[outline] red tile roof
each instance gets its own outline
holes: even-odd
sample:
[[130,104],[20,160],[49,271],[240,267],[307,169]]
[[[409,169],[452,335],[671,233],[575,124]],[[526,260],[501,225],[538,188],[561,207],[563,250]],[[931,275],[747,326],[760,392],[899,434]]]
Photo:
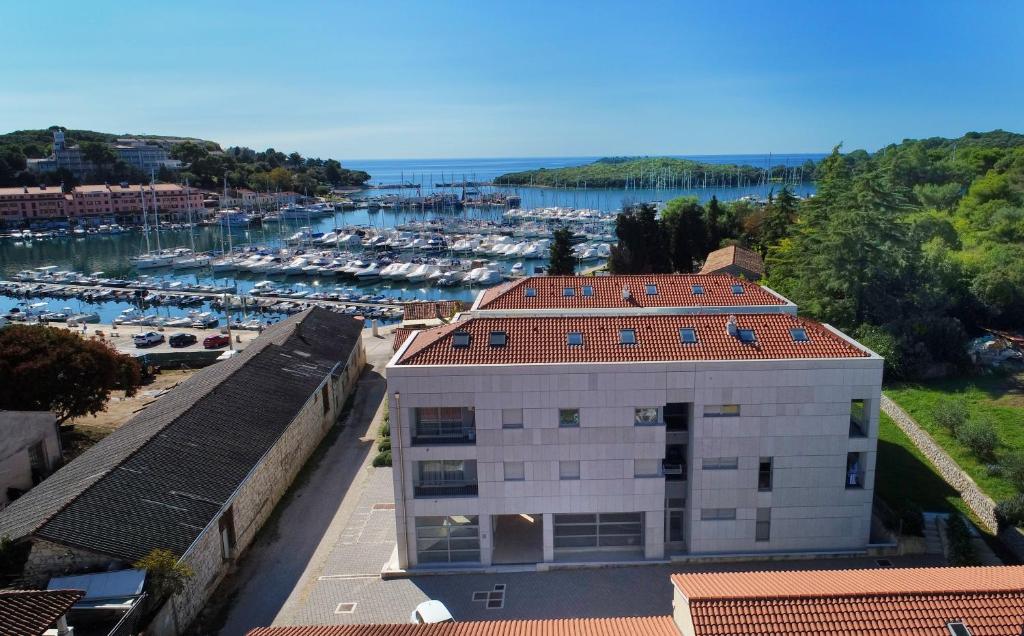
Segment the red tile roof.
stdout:
[[764,274],[764,266],[762,258],[758,253],[742,247],[728,246],[709,253],[701,270],[700,274],[712,274],[732,266],[760,275]]
[[403,308],[405,320],[414,320],[435,319],[439,315],[443,318],[449,318],[463,309],[463,305],[460,301],[450,300],[445,301],[423,302],[418,302],[406,304]]
[[86,593],[78,590],[0,590],[0,634],[6,635],[29,636],[41,635],[68,611]]
[[402,624],[398,625],[352,625],[273,627],[259,628],[249,632],[247,636],[680,636],[671,616],[619,618],[591,618],[536,620],[476,621],[423,625]]
[[398,350],[404,343],[411,333],[412,333],[416,330],[412,328],[398,327],[393,331],[393,350],[397,352]]
[[[757,285],[726,274],[652,274],[647,275],[597,276],[530,276],[486,290],[476,309],[483,310],[565,309],[676,307],[747,307],[788,305],[787,301]],[[657,295],[647,295],[645,287],[649,284],[657,285]],[[583,296],[582,291],[583,286],[593,286],[593,296]],[[742,295],[733,294],[733,284],[741,284],[744,290]],[[703,294],[697,295],[693,293],[694,284],[703,287]],[[574,296],[565,296],[563,290],[568,287],[574,288]],[[526,288],[536,289],[536,297],[526,296]],[[630,298],[623,299],[623,287],[630,289]]]
[[1024,622],[1024,566],[1007,567],[915,568],[861,570],[678,574],[672,576],[672,582],[688,600],[696,635],[742,634],[835,636],[850,634],[873,636],[949,636],[947,622],[962,621],[974,636],[1020,636]]
[[[828,330],[821,324],[787,314],[750,314],[735,316],[739,329],[753,328],[756,342],[745,343],[726,332],[727,315],[660,315],[549,317],[528,316],[496,318],[476,317],[419,332],[398,362],[402,365],[453,365],[630,362],[657,361],[805,359],[867,357],[866,353]],[[507,343],[500,347],[489,346],[489,334],[493,331],[507,332]],[[453,334],[456,330],[470,333],[470,346],[453,347]],[[681,328],[695,328],[697,343],[683,344],[680,340]],[[621,329],[635,329],[636,344],[623,345],[619,341]],[[571,332],[583,333],[583,343],[580,347],[567,345],[567,335]],[[809,341],[795,342],[791,333],[792,328],[805,328]]]

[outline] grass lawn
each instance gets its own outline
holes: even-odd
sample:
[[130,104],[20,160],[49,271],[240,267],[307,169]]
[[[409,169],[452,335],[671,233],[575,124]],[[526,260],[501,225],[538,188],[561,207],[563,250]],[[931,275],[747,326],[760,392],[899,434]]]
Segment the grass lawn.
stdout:
[[885,393],[915,419],[937,441],[989,496],[998,501],[1016,494],[1014,487],[1004,477],[989,474],[988,467],[954,438],[950,432],[936,423],[933,417],[934,406],[943,398],[959,398],[964,400],[970,413],[986,414],[993,423],[1000,440],[999,457],[1012,450],[1024,450],[1024,373],[1016,376],[998,375],[956,378],[924,383],[904,383],[891,385],[885,389]]
[[947,484],[913,443],[885,413],[880,413],[880,422],[875,486],[876,494],[895,511],[917,508],[925,512],[949,512],[955,510],[970,514],[969,510],[955,489]]

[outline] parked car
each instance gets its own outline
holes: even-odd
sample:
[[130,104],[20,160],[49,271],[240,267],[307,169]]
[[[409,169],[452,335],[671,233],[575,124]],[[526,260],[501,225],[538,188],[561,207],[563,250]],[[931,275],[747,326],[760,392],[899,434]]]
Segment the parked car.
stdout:
[[169,345],[173,348],[179,348],[191,346],[197,342],[197,337],[192,334],[180,332],[171,335],[168,339]]
[[437,600],[430,600],[419,604],[412,613],[409,621],[414,624],[425,624],[448,623],[455,622],[453,616],[442,602]]
[[133,337],[133,341],[136,347],[140,348],[152,346],[162,343],[165,339],[163,335],[157,332],[150,331],[140,334],[138,334]]
[[214,349],[226,346],[230,343],[230,337],[224,334],[217,334],[208,337],[203,340],[203,346],[207,349]]

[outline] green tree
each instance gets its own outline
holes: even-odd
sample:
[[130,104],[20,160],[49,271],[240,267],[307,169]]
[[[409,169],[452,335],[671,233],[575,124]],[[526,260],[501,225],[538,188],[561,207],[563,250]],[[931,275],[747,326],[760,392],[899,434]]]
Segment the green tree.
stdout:
[[146,584],[157,601],[156,605],[184,589],[187,582],[193,577],[194,573],[188,565],[180,562],[179,558],[170,550],[162,549],[154,549],[144,557],[133,564],[134,568],[147,571]]
[[99,170],[113,166],[117,160],[117,155],[109,145],[103,142],[85,141],[80,146],[83,159],[93,164]]
[[765,209],[758,243],[762,255],[766,254],[770,246],[777,244],[788,235],[790,229],[796,220],[798,201],[788,187],[783,187],[777,197],[770,197],[769,202]]
[[672,271],[671,259],[663,227],[657,218],[656,208],[650,204],[640,204],[624,211],[617,216],[616,227],[617,245],[612,247],[609,262],[609,270],[615,274],[656,273],[667,273]]
[[141,369],[131,356],[121,354],[102,341],[85,339],[68,330],[42,326],[12,325],[0,330],[0,409],[17,410],[46,410],[54,412],[59,423],[75,417],[96,413],[104,409],[112,388],[121,387],[131,396],[141,382]]
[[716,196],[713,195],[705,207],[705,223],[707,231],[708,250],[718,249],[721,245],[722,240],[730,237],[731,233],[727,225],[727,220],[725,217],[725,211],[722,207]]
[[573,252],[571,240],[572,234],[571,230],[565,227],[562,227],[555,230],[553,234],[553,241],[550,248],[548,271],[549,275],[571,275],[575,273],[575,268],[577,260]]
[[677,272],[690,273],[694,272],[694,263],[706,255],[708,247],[707,229],[705,225],[705,212],[695,197],[681,197],[668,201],[661,215],[661,223],[668,238],[668,244],[673,269]]

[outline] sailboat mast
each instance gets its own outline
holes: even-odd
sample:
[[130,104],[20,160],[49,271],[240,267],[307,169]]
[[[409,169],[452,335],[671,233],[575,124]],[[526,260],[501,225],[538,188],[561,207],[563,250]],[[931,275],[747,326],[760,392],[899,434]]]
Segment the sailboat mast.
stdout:
[[194,256],[196,250],[192,214],[191,206],[190,191],[188,179],[186,179],[186,200],[189,229],[191,248]]
[[144,185],[140,184],[140,196],[141,200],[144,230],[144,234],[146,243],[146,250],[147,256],[151,251],[148,220],[146,209],[146,205]]

